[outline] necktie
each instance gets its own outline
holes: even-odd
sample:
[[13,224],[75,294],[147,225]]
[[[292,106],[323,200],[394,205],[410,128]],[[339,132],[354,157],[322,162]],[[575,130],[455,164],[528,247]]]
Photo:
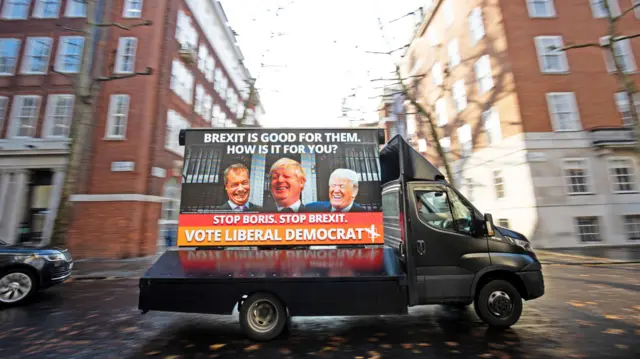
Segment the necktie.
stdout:
[[293,209],[292,209],[288,207],[281,210],[282,213],[292,213],[294,212]]

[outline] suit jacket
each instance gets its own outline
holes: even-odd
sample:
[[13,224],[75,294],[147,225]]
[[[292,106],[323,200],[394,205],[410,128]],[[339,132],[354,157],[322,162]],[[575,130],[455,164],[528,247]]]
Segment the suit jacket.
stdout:
[[[331,205],[329,201],[318,201],[320,202],[315,202],[308,204],[306,208],[306,212],[331,212]],[[354,202],[352,206],[348,212],[365,212],[367,211],[358,204]]]
[[[261,211],[262,207],[256,205],[248,201],[245,205],[248,207],[248,211]],[[218,210],[233,211],[228,201],[223,204],[215,208]]]
[[[271,213],[279,213],[275,201],[264,207],[264,212]],[[299,213],[308,212],[307,207],[301,202],[297,213]]]

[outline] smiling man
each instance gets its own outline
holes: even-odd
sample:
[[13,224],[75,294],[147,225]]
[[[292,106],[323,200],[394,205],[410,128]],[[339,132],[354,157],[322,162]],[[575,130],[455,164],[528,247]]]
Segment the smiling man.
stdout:
[[249,202],[250,189],[249,170],[242,164],[238,163],[230,166],[224,171],[224,186],[229,200],[217,208],[217,209],[236,211],[256,211],[261,209],[261,207]]
[[271,194],[278,212],[300,212],[305,210],[305,206],[301,201],[301,194],[304,188],[306,181],[306,176],[302,167],[297,161],[289,158],[281,158],[273,164],[270,170],[270,174]]
[[359,190],[358,175],[355,171],[348,169],[340,168],[331,173],[329,180],[329,201],[323,201],[311,203],[307,207],[307,212],[362,212],[366,211],[358,204],[354,202]]

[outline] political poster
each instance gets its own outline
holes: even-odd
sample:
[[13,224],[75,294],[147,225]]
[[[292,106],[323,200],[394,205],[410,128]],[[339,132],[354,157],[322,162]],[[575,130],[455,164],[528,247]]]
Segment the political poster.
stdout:
[[383,244],[383,221],[381,205],[381,188],[378,133],[377,129],[355,129],[333,130],[239,128],[235,129],[191,129],[185,131],[185,145],[179,225],[178,245],[183,247],[349,245]]

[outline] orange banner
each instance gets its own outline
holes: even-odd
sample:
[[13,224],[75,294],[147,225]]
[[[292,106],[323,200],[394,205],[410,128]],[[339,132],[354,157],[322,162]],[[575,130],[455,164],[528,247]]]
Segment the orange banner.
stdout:
[[178,245],[186,247],[217,246],[262,246],[293,245],[297,246],[304,245],[359,245],[384,244],[383,224],[346,224],[338,225],[334,224],[329,226],[323,225],[254,226],[202,226],[192,227],[180,226],[178,237]]

